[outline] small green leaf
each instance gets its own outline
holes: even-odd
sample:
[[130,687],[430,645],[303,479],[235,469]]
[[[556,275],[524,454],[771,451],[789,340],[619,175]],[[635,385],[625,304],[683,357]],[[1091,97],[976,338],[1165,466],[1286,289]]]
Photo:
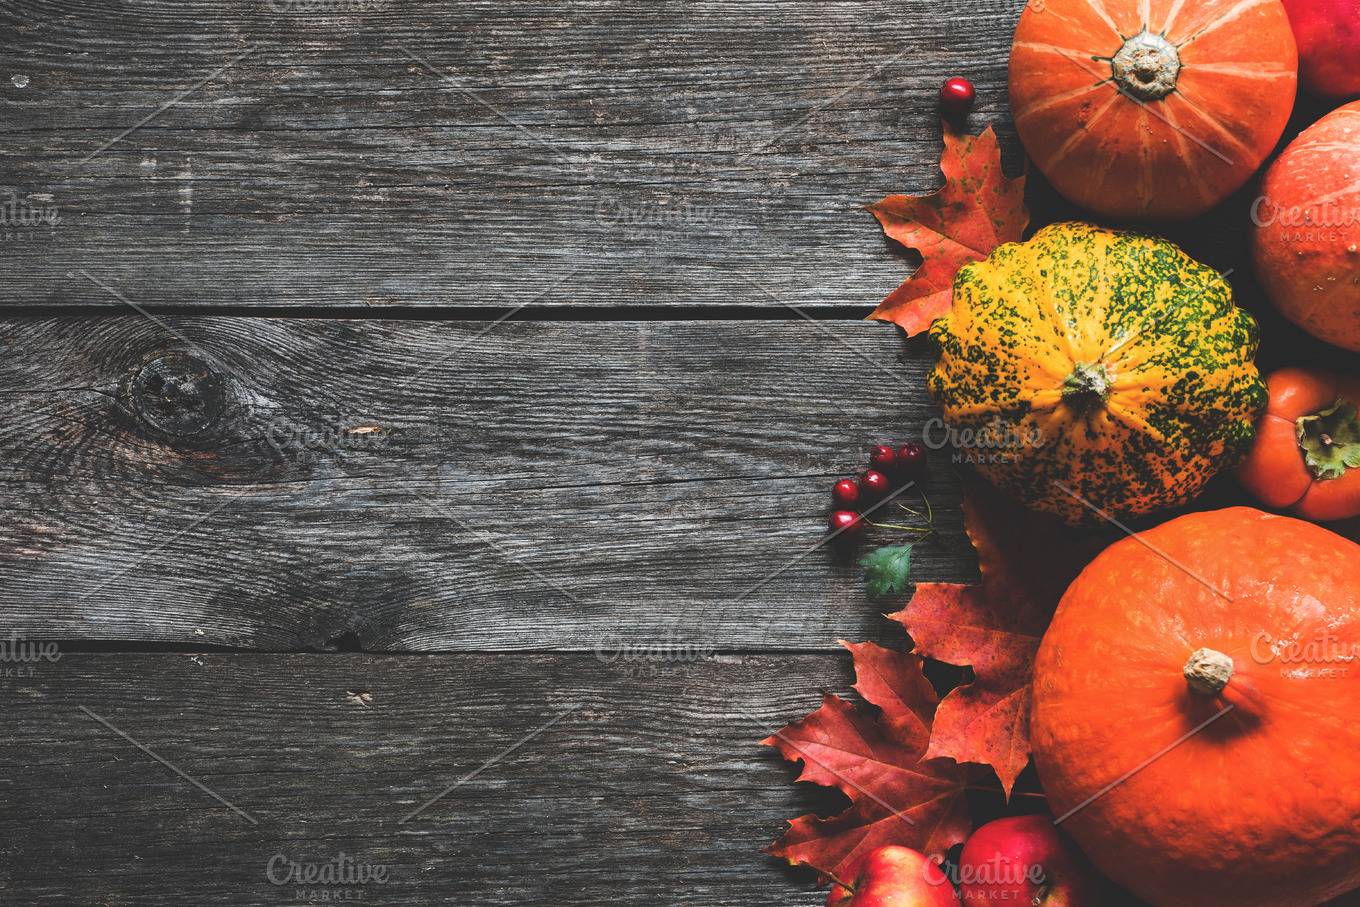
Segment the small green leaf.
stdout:
[[866,586],[867,598],[872,599],[886,595],[904,593],[909,585],[910,571],[910,557],[915,543],[905,545],[883,547],[861,558],[857,563],[868,568],[866,579]]

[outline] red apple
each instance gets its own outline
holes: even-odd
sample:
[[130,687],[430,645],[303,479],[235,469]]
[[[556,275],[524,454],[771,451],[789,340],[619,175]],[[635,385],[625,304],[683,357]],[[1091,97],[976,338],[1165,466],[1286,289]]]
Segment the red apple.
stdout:
[[958,879],[964,904],[1034,905],[1044,907],[1100,907],[1106,882],[1066,834],[1058,829],[1049,815],[1031,815],[997,820],[978,828],[965,843],[959,860]]
[[1360,96],[1360,0],[1284,0],[1298,45],[1301,83],[1309,92],[1326,99],[1343,100]]
[[956,905],[957,895],[952,884],[939,867],[939,863],[914,850],[899,846],[886,846],[872,850],[851,865],[840,881],[833,885],[827,903],[827,907],[945,907]]

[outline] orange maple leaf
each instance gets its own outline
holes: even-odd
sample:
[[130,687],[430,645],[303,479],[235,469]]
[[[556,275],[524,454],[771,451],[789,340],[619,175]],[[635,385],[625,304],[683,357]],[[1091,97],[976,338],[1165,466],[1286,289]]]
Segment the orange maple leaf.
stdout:
[[881,711],[875,719],[835,695],[825,693],[822,708],[761,742],[779,749],[786,759],[805,763],[799,779],[838,788],[850,798],[853,806],[834,818],[824,819],[811,815],[792,820],[790,829],[766,851],[796,864],[806,864],[829,876],[839,876],[865,852],[890,844],[907,846],[928,854],[941,854],[966,838],[972,827],[965,796],[966,788],[987,773],[981,766],[961,765],[950,759],[928,758],[926,752],[938,698],[921,671],[922,658],[885,649],[871,643],[853,644],[841,642],[853,655],[857,674],[856,691]]
[[1029,719],[1035,654],[1064,590],[1088,562],[1105,546],[1105,540],[1070,530],[1051,517],[1029,511],[984,483],[968,482],[963,507],[968,535],[978,553],[982,585],[920,583],[905,609],[889,616],[901,622],[914,642],[916,653],[955,665],[971,666],[976,679],[949,692],[937,708],[926,758],[943,757],[992,765],[1008,795],[1030,758]]
[[990,125],[979,137],[956,132],[946,124],[941,168],[946,178],[945,187],[927,196],[892,195],[866,208],[876,216],[887,236],[923,254],[923,265],[876,308],[869,318],[893,322],[903,327],[909,336],[918,335],[949,310],[955,276],[963,264],[986,259],[999,244],[1021,241],[1030,217],[1024,202],[1025,176],[1010,180],[1002,173],[999,144]]

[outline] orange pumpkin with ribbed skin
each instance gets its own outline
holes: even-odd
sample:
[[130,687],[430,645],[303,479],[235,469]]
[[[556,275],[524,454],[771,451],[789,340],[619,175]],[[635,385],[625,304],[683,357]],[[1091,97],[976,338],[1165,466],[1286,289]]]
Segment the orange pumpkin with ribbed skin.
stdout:
[[1255,225],[1252,240],[1253,261],[1259,280],[1275,307],[1287,318],[1315,336],[1340,347],[1360,351],[1360,102],[1354,102],[1331,112],[1301,134],[1268,169],[1251,214]]
[[1111,219],[1174,221],[1201,214],[1223,201],[1251,177],[1280,139],[1291,112],[1297,88],[1298,54],[1287,14],[1281,0],[1030,0],[1017,27],[1010,57],[1010,105],[1017,130],[1031,158],[1062,196]]
[[1360,662],[1327,660],[1352,656],[1360,644],[1360,546],[1311,523],[1242,507],[1184,516],[1108,547],[1068,588],[1038,651],[1034,680],[1031,740],[1037,770],[1052,811],[1100,870],[1156,907],[1312,907],[1360,885]]

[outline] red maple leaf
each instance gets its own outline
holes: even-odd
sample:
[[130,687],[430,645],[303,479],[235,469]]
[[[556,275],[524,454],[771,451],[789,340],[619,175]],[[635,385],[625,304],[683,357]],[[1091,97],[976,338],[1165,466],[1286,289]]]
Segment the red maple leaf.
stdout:
[[911,337],[928,329],[934,320],[948,313],[956,272],[965,264],[986,259],[999,244],[1021,241],[1030,216],[1023,200],[1025,176],[1009,180],[1002,172],[998,142],[990,125],[979,137],[955,132],[946,123],[941,168],[947,181],[944,187],[930,196],[893,195],[865,208],[875,215],[889,237],[923,254],[923,264],[868,317],[900,324]]
[[922,658],[885,649],[871,643],[853,644],[841,642],[853,654],[857,675],[856,691],[881,711],[876,719],[828,692],[820,709],[761,742],[778,748],[786,759],[805,763],[799,779],[838,788],[850,798],[853,806],[831,820],[803,815],[766,851],[796,864],[808,864],[828,876],[842,875],[852,862],[867,851],[890,844],[907,846],[928,854],[941,854],[966,838],[972,827],[965,798],[965,788],[986,774],[980,766],[960,765],[951,759],[925,758],[938,698],[921,671]]
[[901,622],[915,643],[915,653],[956,665],[972,667],[976,679],[949,692],[937,708],[927,756],[990,764],[996,771],[1008,796],[1030,756],[1029,721],[1034,660],[1042,637],[1067,586],[1105,545],[1105,541],[1069,529],[1050,517],[1030,511],[983,483],[967,483],[963,507],[968,535],[978,553],[982,583],[975,586],[921,583],[905,609],[889,616]]

